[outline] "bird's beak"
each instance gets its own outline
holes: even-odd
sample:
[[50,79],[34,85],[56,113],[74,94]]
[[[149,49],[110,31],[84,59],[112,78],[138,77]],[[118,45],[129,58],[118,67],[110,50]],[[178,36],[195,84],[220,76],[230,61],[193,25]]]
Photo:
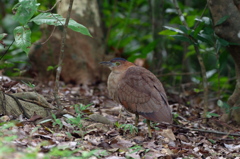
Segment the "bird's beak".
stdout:
[[108,61],[102,61],[104,62],[100,62],[100,64],[105,65],[109,67],[113,66],[112,65],[112,62]]

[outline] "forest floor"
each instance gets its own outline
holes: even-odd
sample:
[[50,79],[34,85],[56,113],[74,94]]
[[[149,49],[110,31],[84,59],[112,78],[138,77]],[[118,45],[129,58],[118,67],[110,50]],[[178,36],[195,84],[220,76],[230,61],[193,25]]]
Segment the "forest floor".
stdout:
[[[93,159],[97,158],[116,159],[132,158],[137,159],[143,158],[147,159],[160,158],[206,158],[210,159],[217,158],[240,158],[240,127],[231,122],[225,123],[219,119],[222,114],[221,109],[216,107],[216,99],[209,103],[209,112],[207,124],[203,124],[201,116],[203,110],[202,93],[196,93],[191,89],[183,91],[180,93],[174,93],[168,89],[167,93],[169,98],[169,102],[172,108],[174,121],[173,125],[160,125],[156,123],[152,123],[152,131],[153,137],[149,139],[147,125],[145,121],[142,117],[137,127],[134,126],[134,115],[128,112],[108,97],[107,92],[106,85],[102,83],[96,86],[82,86],[64,85],[62,82],[59,94],[61,98],[61,102],[65,109],[72,113],[56,117],[50,120],[43,120],[41,124],[37,122],[38,117],[33,117],[29,120],[21,116],[14,120],[11,115],[2,115],[0,119],[0,158],[85,158],[89,158]],[[5,88],[2,86],[6,93],[27,92],[35,91],[44,96],[48,102],[55,106],[56,105],[53,94],[53,81],[46,84],[39,84],[32,88],[27,85],[22,83],[18,83],[13,86]]]

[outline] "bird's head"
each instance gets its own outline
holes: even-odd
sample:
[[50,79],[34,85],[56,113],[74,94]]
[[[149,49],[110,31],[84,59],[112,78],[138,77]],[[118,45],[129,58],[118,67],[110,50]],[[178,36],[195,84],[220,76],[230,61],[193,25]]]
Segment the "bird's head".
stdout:
[[104,61],[99,63],[101,64],[107,66],[111,69],[110,70],[114,71],[118,71],[125,70],[129,67],[135,65],[132,63],[127,61],[126,59],[122,58],[115,58],[109,61]]

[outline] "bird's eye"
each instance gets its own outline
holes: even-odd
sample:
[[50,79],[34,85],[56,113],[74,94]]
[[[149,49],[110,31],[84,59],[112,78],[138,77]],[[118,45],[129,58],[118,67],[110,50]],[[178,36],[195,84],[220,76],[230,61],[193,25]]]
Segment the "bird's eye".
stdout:
[[121,63],[120,62],[116,62],[116,66],[119,66]]

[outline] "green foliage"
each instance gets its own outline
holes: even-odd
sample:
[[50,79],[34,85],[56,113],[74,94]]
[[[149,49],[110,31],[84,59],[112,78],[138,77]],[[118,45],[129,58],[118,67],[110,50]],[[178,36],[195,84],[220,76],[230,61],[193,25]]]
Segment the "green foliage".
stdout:
[[152,40],[151,26],[149,17],[146,13],[150,10],[147,1],[141,0],[136,1],[132,1],[128,2],[124,1],[117,1],[114,3],[110,1],[102,1],[103,16],[105,24],[109,29],[107,36],[107,44],[109,52],[113,52],[118,54],[122,54],[122,56],[128,57],[128,61],[133,61],[137,58],[146,58],[153,50],[156,46],[158,42]]
[[[45,10],[54,5],[55,1],[42,1],[39,3],[35,0],[13,0],[11,1],[3,1],[4,14],[0,16],[2,20],[0,22],[0,30],[3,30],[4,34],[0,34],[0,52],[4,53],[4,52],[8,53],[3,56],[3,57],[0,63],[0,68],[5,70],[4,74],[8,76],[18,76],[20,72],[19,71],[15,72],[15,70],[22,70],[28,68],[30,64],[26,62],[28,58],[25,53],[28,53],[32,44],[37,41],[41,37],[41,33],[39,25],[42,24],[46,24],[58,26],[63,26],[65,23],[65,18],[64,18],[57,14],[51,13],[39,13],[37,9]],[[70,19],[68,28],[85,35],[91,36],[87,28],[71,19]],[[56,9],[53,9],[52,12],[56,12]],[[12,42],[14,38],[14,43]]]
[[7,144],[13,142],[17,137],[18,136],[7,129],[14,127],[12,126],[14,126],[16,125],[12,122],[6,122],[8,123],[2,122],[4,123],[0,123],[1,124],[0,127],[0,158],[1,158],[5,155],[10,154],[16,150],[10,145],[12,144]]
[[[47,13],[41,13],[35,17],[28,22],[33,22],[39,25],[44,24],[52,25],[57,26],[63,26],[65,24],[65,20],[67,20],[61,16],[62,15]],[[91,36],[87,28],[84,26],[71,19],[70,19],[68,24],[68,28],[72,29],[74,31],[81,33],[85,35]]]
[[215,114],[217,113],[207,112],[206,117],[208,118],[215,117],[219,117],[221,115]]
[[230,112],[233,110],[239,109],[239,107],[233,107],[227,104],[227,103],[220,100],[218,100],[217,103],[218,106],[224,110],[226,114],[232,113]]
[[35,85],[30,82],[26,83],[27,82],[22,81],[24,84],[31,88],[35,88]]
[[37,10],[37,9],[40,4],[35,0],[20,0],[19,3],[16,4],[13,8],[14,11],[16,11],[16,14],[14,15],[14,19],[20,23],[22,25],[26,25],[28,22],[30,20]]
[[216,141],[212,139],[208,139],[208,141],[209,141],[213,144],[217,143],[216,142]]
[[51,71],[56,69],[58,66],[58,65],[54,66],[49,66],[47,67],[47,71]]
[[218,22],[217,21],[216,26],[221,24],[225,22],[229,17],[230,16],[225,16],[221,18],[220,18]]
[[[65,23],[66,19],[61,16],[57,14],[49,13],[41,13],[37,15],[37,16],[33,18],[33,17],[36,13],[40,3],[37,3],[37,0],[21,0],[13,7],[13,11],[16,12],[14,16],[14,20],[15,20],[21,24],[21,26],[17,26],[14,30],[14,37],[16,42],[16,46],[20,48],[26,53],[28,53],[30,49],[31,45],[31,30],[29,26],[29,22],[33,22],[39,25],[44,24],[59,26],[63,26]],[[87,28],[82,25],[71,19],[70,19],[68,27],[73,30],[77,32],[81,33],[85,35],[91,36]]]
[[53,119],[54,123],[53,121],[53,126],[54,126],[58,125],[61,130],[63,128],[63,124],[61,120],[55,117],[57,116],[54,114],[52,114]]
[[[232,82],[228,78],[234,76],[234,67],[233,62],[229,55],[224,48],[232,44],[227,41],[218,37],[214,32],[213,24],[210,18],[208,18],[209,14],[208,11],[201,13],[201,11],[196,8],[191,8],[180,3],[179,4],[189,28],[187,28],[181,24],[177,12],[173,10],[170,14],[174,13],[176,16],[163,28],[167,29],[162,31],[158,34],[164,35],[167,40],[167,49],[173,53],[168,54],[168,61],[165,63],[163,65],[164,72],[181,72],[184,70],[191,72],[201,72],[196,56],[194,46],[199,47],[201,55],[203,58],[205,66],[207,70],[207,76],[209,84],[209,88],[215,92],[219,92],[221,87],[222,90],[233,90],[234,86]],[[164,80],[174,83],[170,86],[184,82],[183,80],[188,80],[185,82],[190,82],[189,79],[193,82],[198,84],[202,81],[200,74],[198,75],[194,75],[189,78],[181,76],[166,77]],[[228,16],[225,16],[220,19],[217,24],[219,25],[223,23],[227,20]],[[229,94],[223,94],[222,98],[227,99],[229,96]],[[175,45],[186,46],[184,47],[188,49],[184,49]],[[201,89],[195,87],[195,91],[197,90],[202,91]],[[184,62],[179,65],[179,61]],[[233,69],[228,70],[228,67]],[[203,15],[202,18],[198,16]],[[169,80],[170,77],[173,80]]]
[[[70,150],[67,149],[63,150],[56,147],[52,149],[51,150],[48,154],[47,154],[45,158],[56,157],[65,158],[67,157],[73,159],[87,159],[93,157],[93,156],[98,157],[101,155],[102,156],[106,156],[107,154],[107,152],[105,150],[101,152],[99,151],[101,150],[98,150],[84,151],[80,149]],[[74,158],[74,154],[78,153],[81,152],[81,155],[79,155],[75,157]]]
[[148,148],[146,151],[144,148],[138,145],[135,145],[135,146],[128,148],[130,149],[130,153],[134,153],[142,150],[145,150],[144,152],[148,152],[149,150]]
[[0,41],[8,35],[6,33],[2,33],[1,35],[0,33]]
[[138,132],[138,128],[135,126],[131,124],[121,124],[117,122],[115,124],[116,127],[123,130],[124,132],[125,133],[129,131],[131,135],[132,134],[136,134]]
[[[69,115],[65,115],[66,119],[66,122],[71,125],[73,126],[71,127],[76,127],[76,131],[75,129],[74,132],[80,134],[82,137],[82,139],[87,132],[85,131],[85,127],[83,125],[84,120],[87,119],[82,115],[84,115],[84,111],[88,109],[88,107],[92,105],[92,104],[85,105],[81,104],[76,104],[74,105],[73,105],[75,109],[77,116],[75,117]],[[53,126],[57,126],[58,124],[59,128],[59,129],[63,129],[63,124],[61,120],[57,118],[55,114],[52,114],[53,120]],[[66,134],[69,136],[71,136],[71,134]]]
[[19,26],[14,29],[14,35],[16,44],[21,48],[27,53],[29,52],[31,45],[31,31],[29,27],[27,26],[29,25],[25,25],[23,26]]

